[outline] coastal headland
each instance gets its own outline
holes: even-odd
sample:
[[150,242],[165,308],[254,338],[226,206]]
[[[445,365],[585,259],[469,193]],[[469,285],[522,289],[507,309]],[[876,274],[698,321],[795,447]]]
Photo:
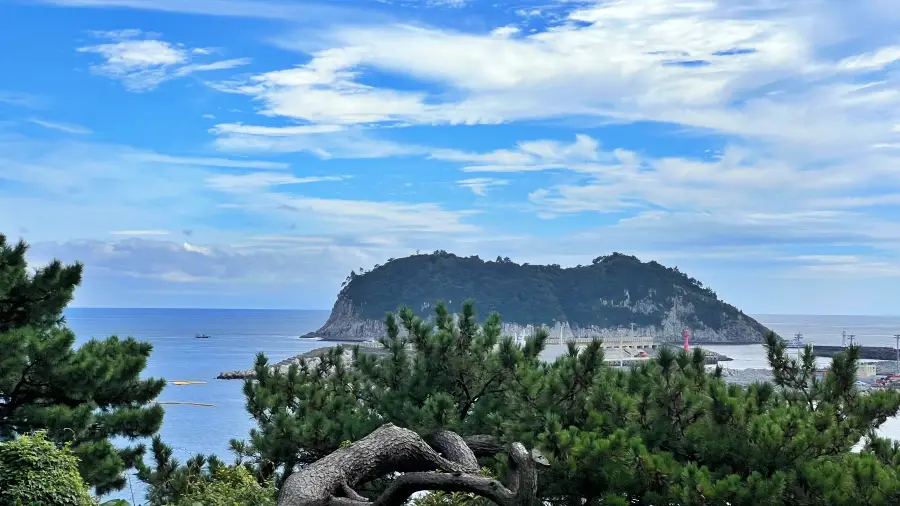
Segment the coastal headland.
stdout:
[[486,261],[476,256],[462,257],[441,250],[431,253],[393,259],[368,271],[351,272],[342,286],[329,317],[321,328],[302,337],[338,342],[371,341],[386,335],[385,315],[406,306],[418,316],[426,319],[432,316],[436,302],[442,301],[452,313],[459,313],[465,300],[473,300],[478,314],[499,313],[502,319],[502,333],[521,342],[539,327],[546,328],[551,339],[560,342],[598,337],[609,342],[620,338],[622,334],[662,342],[681,343],[683,330],[689,329],[692,344],[759,344],[769,329],[737,308],[720,299],[714,290],[675,268],[666,267],[654,261],[644,262],[633,256],[616,253],[595,258],[590,264],[564,268],[556,264],[546,265],[518,264],[504,257]]

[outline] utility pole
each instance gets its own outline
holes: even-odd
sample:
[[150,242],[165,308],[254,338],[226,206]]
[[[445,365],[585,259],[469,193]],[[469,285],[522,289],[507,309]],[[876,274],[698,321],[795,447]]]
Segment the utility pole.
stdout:
[[848,337],[850,342],[850,346],[853,346],[854,344],[854,338],[857,336],[854,334],[850,334],[846,337]]
[[897,349],[896,361],[897,365],[896,369],[896,373],[900,374],[900,334],[895,334],[893,337],[895,338],[897,342],[897,346],[896,351]]

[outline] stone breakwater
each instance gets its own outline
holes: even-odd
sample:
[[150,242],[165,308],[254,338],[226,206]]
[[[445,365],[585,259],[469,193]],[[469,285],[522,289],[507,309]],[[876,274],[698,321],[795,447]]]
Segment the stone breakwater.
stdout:
[[[692,328],[691,342],[711,344],[755,344],[763,342],[765,328],[750,318],[743,316],[729,319],[717,330],[710,328],[694,328],[682,318],[693,313],[693,305],[684,303],[676,310],[675,306],[664,312],[659,325],[653,325],[641,327],[636,326],[634,330],[636,336],[649,338],[665,342],[680,342],[683,328]],[[319,338],[329,341],[366,341],[378,339],[386,335],[387,329],[383,320],[360,318],[360,312],[346,295],[340,294],[327,321],[320,329],[302,336],[304,338]],[[552,340],[587,339],[597,337],[608,341],[616,339],[624,333],[630,333],[631,329],[605,328],[594,326],[581,327],[571,325],[567,322],[556,322],[552,325],[542,325],[548,332]],[[513,337],[521,342],[534,333],[537,326],[529,324],[518,324],[514,322],[503,322],[501,334]],[[635,312],[646,313],[646,307],[637,304],[631,309]],[[405,334],[405,329],[401,328],[401,334]]]
[[[869,360],[892,361],[896,359],[897,352],[895,348],[889,347],[874,347],[862,346],[860,349],[860,358],[864,360]],[[832,357],[847,350],[843,347],[839,346],[824,346],[814,345],[813,351],[817,357]]]
[[[321,360],[321,356],[330,350],[330,347],[323,347],[283,360],[268,367],[272,371],[277,370],[285,374],[291,365],[300,365],[301,359],[305,360],[309,367],[314,367],[318,365]],[[220,379],[227,380],[255,378],[255,370],[253,368],[242,370],[220,372],[216,379]],[[382,348],[367,348],[361,347],[360,351],[364,353],[369,353],[378,354],[387,352]],[[345,363],[352,363],[352,348],[344,348],[343,359]]]

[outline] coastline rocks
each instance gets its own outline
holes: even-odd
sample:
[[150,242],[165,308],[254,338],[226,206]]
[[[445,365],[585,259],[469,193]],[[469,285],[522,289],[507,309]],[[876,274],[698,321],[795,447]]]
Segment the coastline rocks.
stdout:
[[[366,341],[380,338],[388,333],[383,320],[363,319],[350,298],[343,292],[338,296],[327,322],[316,331],[305,334],[301,338],[319,338],[329,341]],[[766,329],[748,317],[738,317],[730,320],[718,330],[710,328],[692,328],[691,342],[699,344],[761,344]],[[692,327],[682,318],[693,313],[693,306],[687,303],[676,310],[674,306],[668,310],[659,325],[634,328],[634,335],[656,339],[663,342],[680,342],[682,329]],[[624,333],[629,334],[631,329],[603,328],[595,326],[581,327],[558,321],[550,325],[541,325],[549,331],[550,340],[599,337],[606,340],[617,338]],[[504,322],[501,331],[503,335],[511,336],[522,342],[535,331],[535,325]],[[401,328],[401,334],[405,334],[405,329]]]
[[[295,364],[299,366],[301,359],[305,359],[308,367],[316,367],[321,360],[321,355],[330,350],[327,348],[319,348],[281,361],[269,367],[270,370],[277,370],[283,373],[287,372],[290,366]],[[216,378],[225,380],[242,379],[250,379],[255,378],[255,370],[251,367],[250,369],[221,372]],[[352,349],[345,349],[343,355],[344,361],[348,362],[352,361]]]
[[[294,356],[271,365],[268,369],[286,373],[291,365],[295,364],[299,366],[301,359],[304,359],[309,367],[314,367],[318,365],[321,360],[322,355],[332,348],[331,346],[322,347]],[[249,369],[220,372],[216,378],[224,380],[249,379],[255,378],[255,370],[251,368]],[[383,348],[371,347],[360,347],[360,351],[363,353],[382,354],[387,352]],[[345,363],[351,363],[353,351],[351,347],[345,347],[343,354],[343,359]]]

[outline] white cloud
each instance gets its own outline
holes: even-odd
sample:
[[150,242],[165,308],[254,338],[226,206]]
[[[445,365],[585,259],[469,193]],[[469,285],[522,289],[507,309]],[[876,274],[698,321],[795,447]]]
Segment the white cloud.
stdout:
[[603,151],[595,139],[580,133],[572,143],[549,140],[521,141],[515,148],[476,153],[439,149],[431,154],[432,158],[460,163],[463,172],[512,173],[556,169],[575,173],[579,179],[532,191],[529,197],[539,212],[548,217],[570,213],[636,211],[643,209],[691,210],[744,213],[835,210],[894,205],[900,202],[900,173],[895,169],[900,157],[873,153],[851,160],[822,161],[783,153],[779,156],[770,155],[763,150],[730,145],[722,153],[693,158],[652,158],[622,149]]
[[0,90],[0,104],[4,104],[17,107],[32,108],[34,109],[46,107],[47,103],[47,98],[32,94],[6,90]]
[[471,0],[426,0],[427,4],[432,7],[443,7],[458,8],[465,7]]
[[92,130],[86,127],[78,125],[59,122],[54,122],[33,118],[28,120],[29,122],[40,126],[49,129],[61,131],[67,133],[79,135],[87,135],[92,133]]
[[340,20],[346,22],[352,20],[371,20],[385,17],[370,9],[343,7],[327,2],[288,2],[277,0],[193,0],[186,2],[182,0],[35,0],[41,3],[65,7],[121,9],[122,8],[215,16],[272,19],[282,21],[288,20],[297,23],[325,20]]
[[[279,45],[307,52],[316,44],[310,62],[297,68],[263,73],[241,83],[219,84],[223,89],[248,95],[265,104],[262,113],[317,124],[456,124],[495,123],[576,115],[632,121],[663,121],[761,140],[831,150],[863,150],[874,144],[898,141],[888,128],[897,120],[887,112],[900,104],[896,78],[889,76],[881,86],[859,87],[858,70],[882,68],[894,58],[895,46],[873,47],[857,56],[828,58],[826,49],[838,39],[819,35],[810,27],[838,25],[844,15],[825,1],[800,11],[786,2],[766,6],[717,1],[671,3],[661,0],[583,2],[549,30],[511,38],[512,27],[500,26],[491,33],[476,34],[401,24],[350,24],[332,27],[313,43],[307,33],[281,39]],[[421,83],[419,87],[392,88],[363,84],[368,69],[403,75]]]
[[218,87],[223,90],[250,95],[266,104],[264,114],[288,117],[316,123],[338,124],[351,124],[396,121],[423,115],[428,108],[423,104],[424,94],[410,94],[360,84],[354,80],[356,73],[349,69],[361,62],[363,56],[360,51],[348,48],[321,52],[309,63],[301,67],[253,76],[249,82],[228,85],[224,83]]
[[103,59],[103,63],[92,65],[91,69],[98,74],[121,81],[128,90],[135,92],[149,91],[166,81],[199,72],[228,69],[247,64],[251,61],[247,58],[233,59],[209,63],[191,63],[191,50],[181,45],[175,45],[152,37],[156,34],[146,34],[134,28],[109,32],[92,32],[95,36],[111,40],[111,42],[77,48],[78,52],[99,54]]
[[286,137],[308,134],[341,132],[347,128],[342,125],[315,124],[307,125],[301,125],[282,127],[276,127],[245,125],[238,123],[231,123],[229,124],[219,124],[212,128],[209,132],[219,135],[235,134],[242,135]]
[[164,236],[171,235],[171,232],[166,230],[121,230],[117,231],[111,231],[109,235],[130,236]]
[[282,170],[288,169],[290,165],[283,162],[278,162],[255,160],[208,157],[190,157],[176,156],[147,152],[134,152],[125,156],[142,161],[175,165],[236,168]]
[[517,172],[567,168],[576,165],[599,161],[599,142],[587,135],[577,134],[573,143],[565,143],[552,140],[520,141],[514,150],[501,149],[486,153],[470,153],[453,150],[435,150],[429,157],[440,160],[471,163],[476,165],[465,165],[462,170],[469,172]]
[[509,180],[489,178],[471,178],[457,181],[457,185],[470,189],[475,194],[479,196],[486,196],[488,188],[494,186],[503,186],[509,184]]
[[345,180],[348,176],[327,176],[297,177],[285,174],[266,172],[258,172],[240,175],[223,174],[210,177],[207,182],[209,187],[218,190],[234,192],[251,192],[276,186],[299,184],[307,184],[321,182],[332,182]]
[[[15,195],[0,198],[0,230],[29,229],[29,241],[63,241],[87,238],[104,242],[111,235],[141,237],[164,234],[175,235],[171,230],[191,229],[191,244],[204,246],[236,244],[249,235],[273,236],[289,228],[298,234],[328,237],[343,244],[355,244],[357,249],[371,247],[375,238],[408,245],[401,248],[404,254],[414,251],[413,243],[475,233],[481,229],[470,222],[475,212],[464,209],[451,209],[438,203],[365,200],[314,197],[301,194],[304,184],[346,181],[349,176],[337,175],[306,176],[277,172],[234,173],[235,169],[252,168],[256,163],[232,165],[228,159],[179,158],[112,145],[72,142],[45,142],[18,138],[6,140],[0,137],[0,179],[14,181],[21,190]],[[252,234],[223,224],[223,216],[245,216],[255,222]]]
[[512,25],[507,25],[495,29],[491,31],[492,35],[503,38],[507,38],[517,34],[521,32],[521,29],[519,27]]
[[[339,230],[343,233],[354,235],[401,235],[411,238],[410,234],[453,234],[479,231],[478,227],[464,220],[477,212],[471,211],[456,211],[444,209],[441,205],[433,203],[413,203],[335,199],[288,195],[275,193],[250,194],[243,204],[237,204],[233,207],[257,212],[263,215],[307,220],[317,228]],[[243,192],[232,190],[235,196],[240,197]]]
[[267,127],[236,125],[224,125],[224,128],[215,128],[211,130],[216,135],[215,144],[220,150],[239,153],[285,153],[308,152],[322,159],[337,158],[385,158],[427,154],[431,149],[426,147],[400,143],[376,137],[373,133],[357,129],[345,129],[341,126],[323,124],[280,127]]
[[186,242],[183,245],[184,250],[189,252],[198,253],[205,256],[211,256],[213,251],[209,248],[200,246],[192,245]]
[[858,70],[879,70],[895,62],[900,59],[900,46],[890,46],[881,48],[874,52],[861,54],[846,58],[839,62],[839,67],[843,70],[847,70],[851,71]]
[[118,40],[131,39],[142,36],[150,38],[158,37],[159,34],[152,32],[145,32],[139,29],[120,29],[118,30],[109,30],[105,31],[101,30],[94,30],[89,32],[92,36],[96,38]]

